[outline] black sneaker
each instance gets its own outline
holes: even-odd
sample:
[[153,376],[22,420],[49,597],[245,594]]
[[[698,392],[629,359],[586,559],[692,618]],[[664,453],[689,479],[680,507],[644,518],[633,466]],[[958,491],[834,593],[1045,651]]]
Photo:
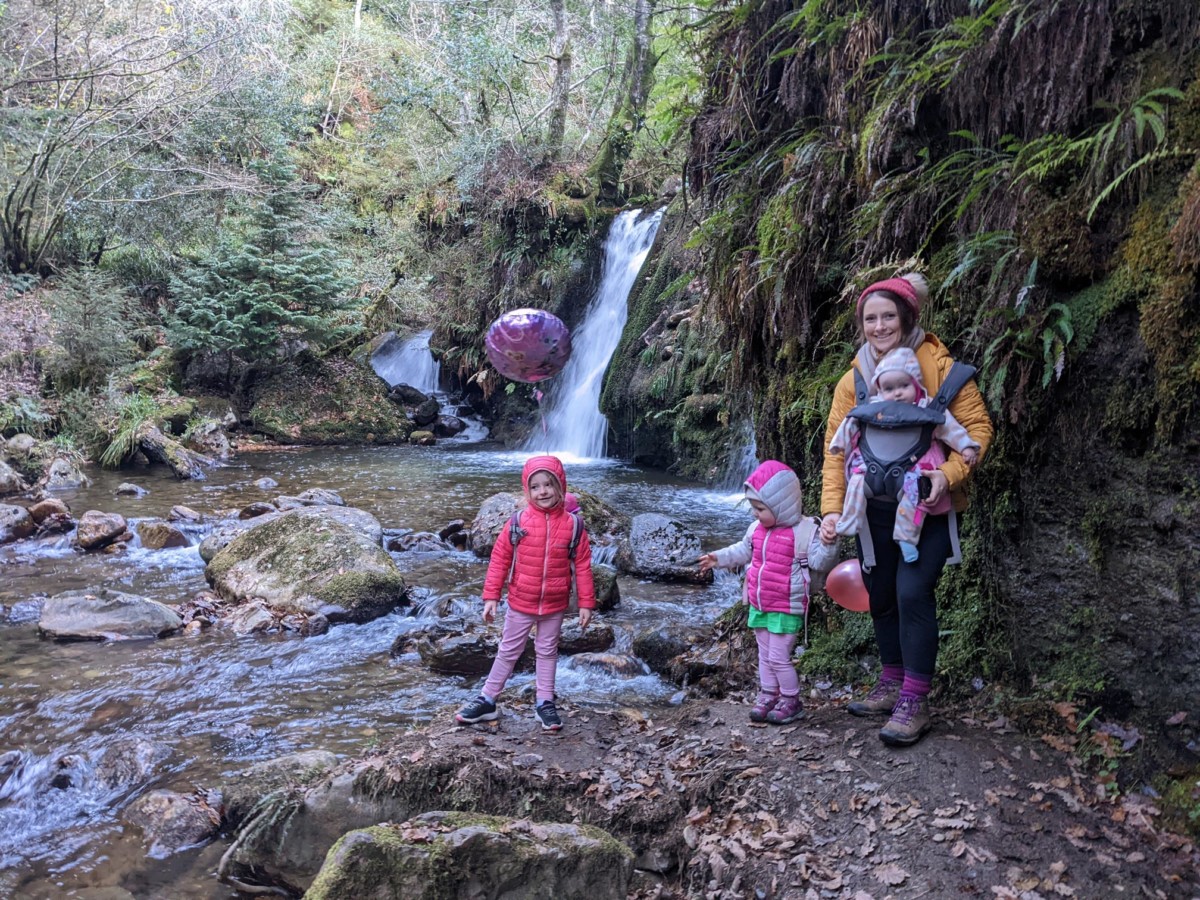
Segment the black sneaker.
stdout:
[[497,705],[481,695],[470,703],[458,710],[455,716],[456,721],[463,724],[471,724],[496,720],[498,716]]
[[562,727],[562,721],[558,713],[555,705],[553,701],[545,701],[535,707],[535,718],[540,722],[541,726],[544,731],[559,731]]

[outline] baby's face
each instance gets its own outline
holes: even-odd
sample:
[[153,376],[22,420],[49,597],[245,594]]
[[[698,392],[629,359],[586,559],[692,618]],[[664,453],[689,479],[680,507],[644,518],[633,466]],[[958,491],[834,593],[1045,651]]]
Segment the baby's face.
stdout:
[[766,505],[760,501],[756,500],[750,500],[749,502],[755,518],[764,528],[772,528],[776,523],[776,517]]
[[909,403],[917,403],[917,390],[910,375],[902,371],[893,370],[883,373],[878,379],[878,395],[881,399]]

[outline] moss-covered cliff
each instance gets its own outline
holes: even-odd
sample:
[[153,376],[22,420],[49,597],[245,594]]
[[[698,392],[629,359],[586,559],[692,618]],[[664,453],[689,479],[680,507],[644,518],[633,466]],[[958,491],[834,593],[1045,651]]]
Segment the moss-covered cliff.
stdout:
[[[806,473],[806,486],[815,507],[816,476],[833,382],[845,370],[855,346],[850,301],[869,281],[913,268],[925,271],[936,291],[921,319],[979,374],[998,428],[995,446],[973,486],[976,499],[966,521],[968,561],[943,581],[943,686],[1002,682],[1033,694],[1097,705],[1101,715],[1137,717],[1160,753],[1182,750],[1197,734],[1174,723],[1200,721],[1200,8],[1190,0],[757,0],[726,8],[711,29],[708,102],[693,123],[688,206],[676,200],[632,310],[604,395],[625,454],[695,474],[714,468],[730,446],[729,427],[750,412],[761,457],[778,456]],[[846,644],[836,620],[822,640]]]

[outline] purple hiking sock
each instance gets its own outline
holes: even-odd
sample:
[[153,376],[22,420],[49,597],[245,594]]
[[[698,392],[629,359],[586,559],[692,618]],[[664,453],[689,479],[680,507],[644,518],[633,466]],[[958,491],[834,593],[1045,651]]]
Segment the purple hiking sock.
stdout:
[[905,671],[902,665],[898,664],[883,664],[880,679],[882,681],[901,683],[905,678]]
[[924,698],[930,693],[932,677],[905,671],[901,691],[901,696]]

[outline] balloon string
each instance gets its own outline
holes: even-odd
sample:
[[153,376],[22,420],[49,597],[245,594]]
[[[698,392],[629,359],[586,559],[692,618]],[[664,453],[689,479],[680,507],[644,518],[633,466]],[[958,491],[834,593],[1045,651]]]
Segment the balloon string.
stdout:
[[548,434],[548,428],[542,404],[542,402],[544,395],[542,391],[535,388],[534,395],[539,408],[539,416],[540,418],[544,436]]

